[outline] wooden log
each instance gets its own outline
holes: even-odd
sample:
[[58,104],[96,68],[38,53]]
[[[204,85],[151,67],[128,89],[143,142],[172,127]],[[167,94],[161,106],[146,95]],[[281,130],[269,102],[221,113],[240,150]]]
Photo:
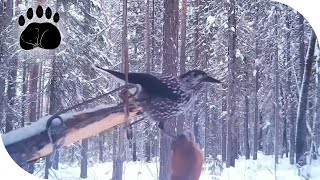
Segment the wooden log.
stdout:
[[[52,122],[51,135],[53,142],[61,142],[63,147],[71,144],[83,139],[87,138],[125,122],[127,118],[125,114],[123,105],[119,105],[109,106],[103,105],[95,108],[75,113],[66,113],[61,115],[63,123],[58,119],[54,119]],[[47,116],[28,126],[14,130],[6,134],[1,135],[6,149],[14,161],[21,166],[31,161],[33,161],[52,153],[53,149],[53,145],[50,140],[46,126],[48,120],[51,116]],[[129,118],[133,118],[137,113],[141,112],[142,108],[133,104],[129,104]]]
[[199,180],[201,173],[204,160],[203,155],[197,144],[195,143],[194,136],[190,133],[186,133],[180,135],[176,137],[172,143],[172,153],[170,167],[171,165],[171,180]]

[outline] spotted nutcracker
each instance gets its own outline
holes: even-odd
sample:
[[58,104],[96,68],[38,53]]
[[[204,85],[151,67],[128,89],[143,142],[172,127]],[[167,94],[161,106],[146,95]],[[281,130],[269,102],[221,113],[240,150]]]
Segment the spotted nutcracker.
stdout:
[[[178,115],[190,109],[192,104],[203,87],[205,83],[221,83],[220,81],[209,76],[206,72],[199,70],[191,70],[179,76],[167,76],[157,77],[150,74],[144,73],[128,73],[128,82],[132,84],[136,84],[140,85],[141,91],[140,96],[147,99],[148,103],[143,109],[144,114],[148,115],[152,120],[159,122],[158,126],[162,131],[164,128],[164,122],[169,119]],[[107,72],[118,78],[124,81],[125,79],[125,74],[123,73],[103,68],[96,66],[97,68]]]

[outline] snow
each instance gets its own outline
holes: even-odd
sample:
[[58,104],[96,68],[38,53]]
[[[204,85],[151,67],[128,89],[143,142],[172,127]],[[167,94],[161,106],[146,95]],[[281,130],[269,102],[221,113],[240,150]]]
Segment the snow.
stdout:
[[[222,172],[217,171],[217,167],[213,167],[212,163],[208,163],[203,168],[200,180],[210,180],[214,179],[221,180],[231,180],[235,179],[240,180],[270,180],[275,179],[274,162],[274,157],[263,155],[260,151],[258,154],[258,160],[247,160],[243,157],[240,157],[236,162],[236,167],[226,168],[224,164]],[[124,162],[124,168],[123,179],[127,180],[130,179],[144,180],[145,179],[152,180],[158,179],[158,176],[160,168],[159,163],[153,162],[154,163],[136,162]],[[287,158],[281,159],[280,157],[276,172],[277,180],[300,180],[304,178],[298,176],[298,168],[294,165],[289,165],[289,159]],[[87,180],[99,180],[112,179],[112,162],[94,164],[93,166],[88,168],[88,176]],[[72,179],[74,180],[79,179],[80,167],[76,166],[72,166],[64,164],[59,164],[60,169],[58,171],[54,170],[49,179]],[[301,168],[301,174],[309,174],[310,180],[320,180],[320,159],[312,162],[311,166],[308,165]],[[34,175],[43,177],[44,170],[36,170]],[[221,155],[216,158],[221,160]]]
[[18,4],[17,8],[18,8],[19,11],[26,11],[27,9],[25,5],[23,4]]
[[242,59],[243,61],[244,57],[242,53],[241,53],[239,49],[237,49],[236,52],[236,57]]
[[271,125],[270,121],[267,121],[263,124],[265,125],[261,128],[264,129],[269,128],[267,127]]
[[77,19],[77,20],[82,21],[85,19],[84,16],[81,15],[76,12],[76,9],[74,5],[71,5],[69,11],[68,11],[70,14],[71,15]]
[[41,132],[46,129],[46,127],[47,119],[51,116],[46,116],[28,126],[26,126],[22,128],[17,129],[8,133],[1,135],[4,145],[12,144],[12,143],[25,139],[26,137],[30,137],[37,134],[37,133]]
[[306,124],[308,132],[311,136],[315,135],[313,133],[313,129],[312,131],[313,127],[312,129],[311,127],[308,121],[307,120]]
[[255,22],[253,21],[251,21],[247,23],[249,27],[250,26],[253,26]]
[[100,1],[95,0],[91,0],[91,1],[93,5],[93,6],[97,7],[101,7],[101,5]]
[[255,65],[257,66],[261,64],[261,60],[259,59],[255,59]]
[[[266,156],[261,153],[258,153],[258,161],[250,160],[246,160],[242,156],[236,163],[236,168],[230,168],[223,171],[222,175],[222,179],[234,179],[231,177],[238,177],[235,179],[242,180],[254,180],[258,178],[260,180],[264,180],[275,179],[274,162],[274,156]],[[288,158],[281,159],[280,157],[277,167],[276,175],[278,180],[297,180],[304,179],[298,176],[298,168],[294,165],[290,165]],[[312,166],[310,166],[309,172],[311,180],[320,180],[319,172],[315,170],[320,168],[320,161],[318,160],[313,162]],[[308,166],[304,167],[305,168]]]
[[216,19],[212,16],[208,16],[207,19],[207,23],[209,24],[213,24],[215,20]]
[[223,117],[227,115],[229,113],[227,111],[223,111],[221,114],[221,117]]
[[209,29],[211,27],[215,27],[216,26],[215,23],[215,17],[211,16],[208,16],[206,22],[206,28]]

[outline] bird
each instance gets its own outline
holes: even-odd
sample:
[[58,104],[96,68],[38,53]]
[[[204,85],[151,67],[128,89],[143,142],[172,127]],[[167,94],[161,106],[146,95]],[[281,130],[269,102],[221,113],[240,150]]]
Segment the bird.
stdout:
[[[159,76],[159,77],[146,73],[140,73],[128,72],[128,83],[135,84],[140,86],[140,91],[139,96],[147,100],[146,106],[143,107],[143,114],[145,114],[154,121],[158,122],[158,127],[162,130],[164,130],[164,124],[166,121],[183,113],[190,109],[190,108],[195,101],[198,95],[204,87],[205,83],[220,83],[222,82],[210,76],[205,72],[201,70],[191,70],[179,76]],[[121,72],[103,68],[98,66],[94,66],[98,69],[108,73],[119,79],[123,82],[125,79],[125,74]]]

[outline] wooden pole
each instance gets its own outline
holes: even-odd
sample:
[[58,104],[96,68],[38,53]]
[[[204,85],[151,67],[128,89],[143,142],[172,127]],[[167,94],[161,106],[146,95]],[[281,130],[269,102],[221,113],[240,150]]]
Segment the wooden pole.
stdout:
[[183,133],[185,134],[181,134],[174,139],[171,145],[172,147],[172,153],[170,167],[171,171],[170,172],[171,180],[199,180],[201,174],[202,168],[204,161],[203,155],[200,149],[198,144],[196,144],[194,135],[190,133]]

